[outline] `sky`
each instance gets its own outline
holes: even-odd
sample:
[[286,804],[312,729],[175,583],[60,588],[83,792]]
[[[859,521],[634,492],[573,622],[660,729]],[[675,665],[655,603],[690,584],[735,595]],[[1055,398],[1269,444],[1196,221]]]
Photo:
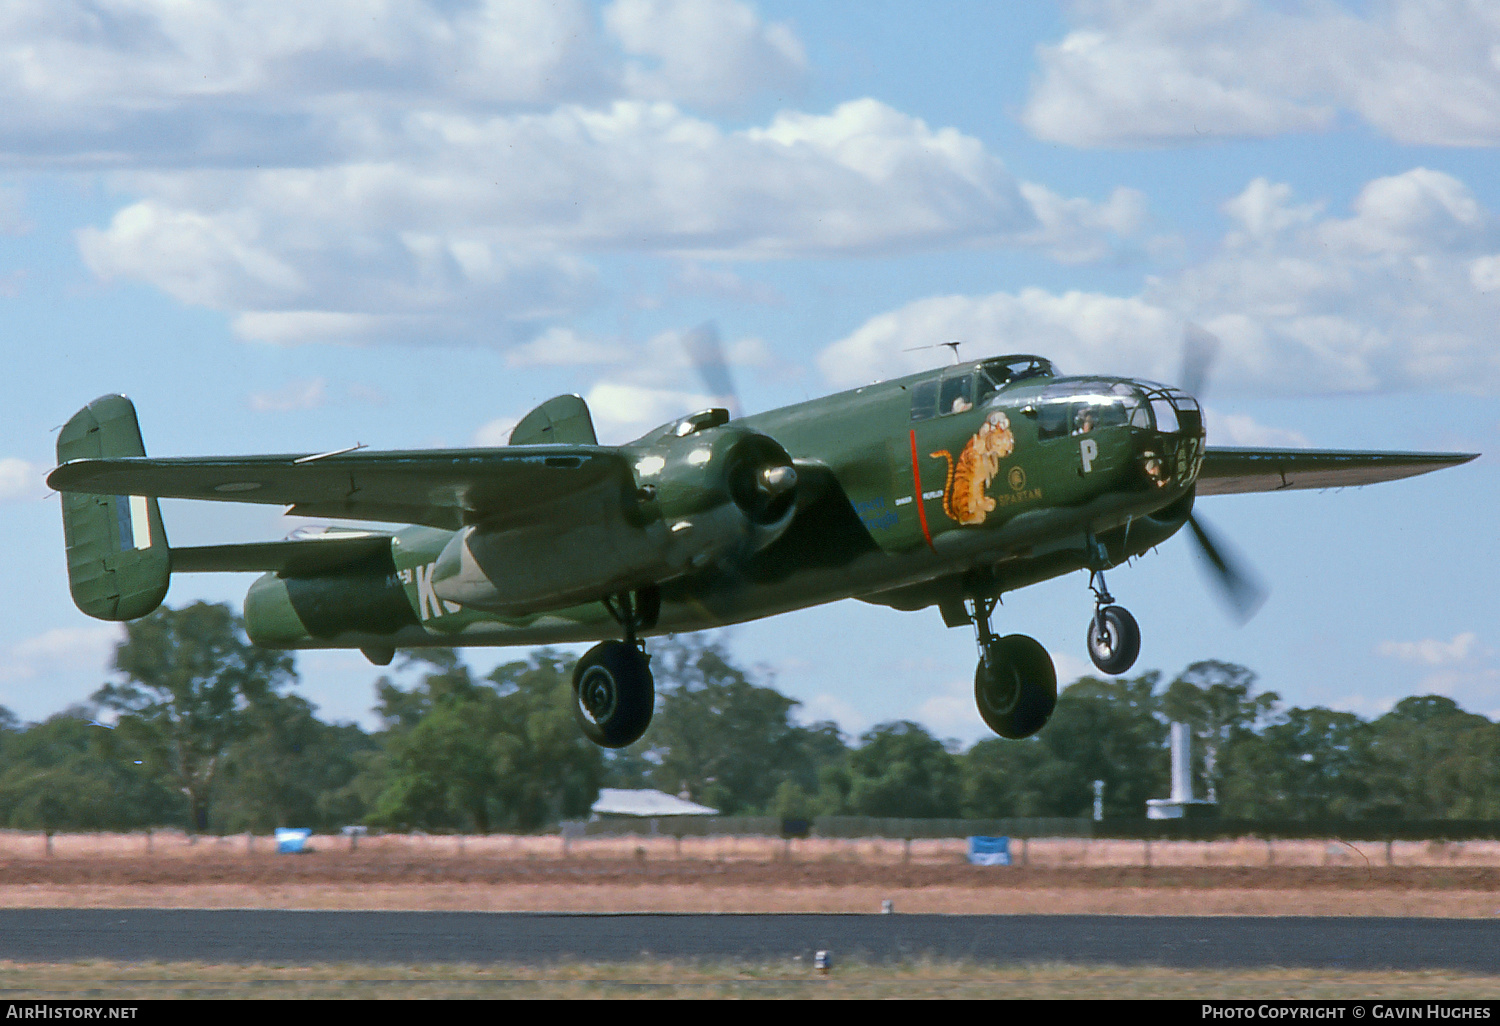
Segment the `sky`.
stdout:
[[[688,0],[253,3],[162,0],[11,0],[0,14],[0,514],[9,542],[0,607],[0,704],[33,721],[85,700],[105,679],[121,627],[86,619],[68,598],[58,500],[45,487],[58,425],[96,395],[131,395],[151,454],[190,455],[502,444],[517,419],[552,394],[583,394],[608,445],[711,403],[680,342],[700,322],[718,323],[746,411],[758,411],[944,363],[938,343],[961,338],[964,358],[1039,352],[1065,371],[1176,380],[1185,323],[1200,323],[1223,340],[1204,398],[1210,444],[1493,452],[1500,429],[1500,7],[1456,0],[1133,0],[1022,4]],[[1271,597],[1244,628],[1218,607],[1184,537],[1108,575],[1111,591],[1142,625],[1141,672],[1218,658],[1246,665],[1289,706],[1325,705],[1375,717],[1405,695],[1436,693],[1500,718],[1500,658],[1489,630],[1500,484],[1490,455],[1454,470],[1364,489],[1205,498],[1197,511],[1259,573]],[[738,661],[799,701],[801,720],[835,719],[853,737],[880,722],[910,718],[965,744],[988,735],[972,705],[973,631],[945,628],[936,609],[906,614],[850,601],[716,631]],[[995,629],[1033,635],[1052,651],[1063,684],[1086,673],[1087,575],[1078,573],[1005,596]],[[182,546],[280,538],[304,522],[267,507],[164,502],[168,537]],[[374,669],[357,652],[299,654],[300,689],[324,718],[372,725]],[[240,601],[254,575],[178,575],[166,602]],[[480,671],[518,653],[470,650]]]

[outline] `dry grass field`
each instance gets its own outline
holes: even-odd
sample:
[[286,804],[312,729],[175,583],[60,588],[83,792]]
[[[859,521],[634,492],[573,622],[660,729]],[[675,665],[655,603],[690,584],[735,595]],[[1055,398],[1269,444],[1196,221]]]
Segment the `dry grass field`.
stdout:
[[0,831],[0,907],[116,907],[454,909],[535,911],[874,912],[890,900],[898,912],[1019,913],[1391,915],[1488,918],[1500,914],[1500,842],[1355,844],[1300,841],[1145,842],[1042,838],[1014,846],[1012,867],[970,867],[962,840],[821,839],[617,837],[564,840],[557,836],[445,836],[315,837],[302,855],[279,854],[268,836],[191,837],[166,831],[145,835],[55,835],[50,841],[41,834]]

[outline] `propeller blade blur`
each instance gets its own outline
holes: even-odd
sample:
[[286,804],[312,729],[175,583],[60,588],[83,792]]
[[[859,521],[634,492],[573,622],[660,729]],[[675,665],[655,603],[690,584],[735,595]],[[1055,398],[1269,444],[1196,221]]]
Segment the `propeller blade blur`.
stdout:
[[1250,569],[1223,543],[1214,539],[1195,514],[1190,515],[1187,522],[1210,577],[1226,606],[1239,624],[1243,625],[1253,617],[1268,596],[1268,591]]
[[1179,379],[1182,390],[1200,400],[1207,386],[1209,373],[1222,345],[1218,337],[1200,326],[1189,322],[1184,329],[1181,373]]
[[725,358],[722,342],[716,323],[710,320],[694,328],[683,337],[683,344],[699,375],[710,394],[724,401],[732,417],[741,417],[742,410],[734,383]]

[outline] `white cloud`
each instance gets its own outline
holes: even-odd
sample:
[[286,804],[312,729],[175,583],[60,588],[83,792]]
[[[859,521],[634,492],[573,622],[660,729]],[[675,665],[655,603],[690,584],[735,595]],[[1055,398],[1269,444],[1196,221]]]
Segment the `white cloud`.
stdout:
[[26,203],[24,191],[19,187],[8,185],[0,185],[0,235],[23,235],[31,229],[31,223],[25,218],[25,209]]
[[1449,641],[1427,639],[1411,642],[1383,641],[1377,648],[1378,654],[1411,662],[1420,662],[1435,666],[1466,662],[1474,653],[1478,635],[1472,632],[1462,632]]
[[[1461,181],[1440,172],[1419,168],[1366,183],[1347,217],[1331,216],[1321,203],[1296,203],[1289,187],[1258,179],[1222,207],[1231,225],[1216,250],[1196,265],[1153,279],[1138,295],[1121,297],[1082,292],[1052,293],[1035,288],[984,295],[923,298],[874,317],[823,352],[818,364],[834,385],[853,385],[931,366],[934,353],[902,351],[951,339],[966,340],[966,357],[1032,351],[1053,358],[1065,373],[1114,373],[1173,382],[1179,373],[1183,324],[1195,320],[1224,341],[1213,375],[1214,390],[1369,391],[1430,388],[1486,394],[1500,390],[1500,351],[1493,343],[1494,325],[1500,321],[1500,291],[1489,287],[1500,247],[1500,225]],[[1256,434],[1251,425],[1224,417],[1217,424],[1225,433]],[[1286,435],[1281,444],[1300,444]]]
[[805,725],[823,721],[834,721],[845,734],[856,737],[874,725],[867,712],[838,695],[827,693],[820,693],[803,703],[797,713],[797,720]]
[[672,291],[687,295],[704,296],[717,301],[728,301],[771,306],[780,305],[786,301],[781,293],[771,286],[748,280],[733,271],[720,266],[709,266],[697,261],[684,261],[671,282]]
[[583,0],[487,0],[458,4],[429,0],[329,0],[316,4],[251,0],[189,5],[171,0],[11,0],[0,11],[0,160],[33,166],[116,167],[173,164],[207,167],[321,163],[363,151],[383,125],[414,109],[444,109],[496,113],[630,97],[731,108],[764,93],[781,94],[802,79],[806,64],[801,43],[786,23],[765,24],[753,7],[731,0],[620,0],[604,9]]
[[966,744],[994,736],[979,715],[975,702],[973,678],[949,679],[938,686],[935,693],[924,699],[912,715],[912,719],[921,724],[934,736],[940,738],[958,738]]
[[1188,3],[1178,0],[1151,0],[1130,3],[1096,2],[1073,5],[1075,27],[1057,44],[1037,48],[1040,70],[1021,118],[1037,137],[1082,146],[1127,146],[1172,144],[1217,137],[1254,136],[1328,129],[1346,112],[1401,143],[1495,146],[1500,132],[1500,7],[1463,0],[1387,0],[1353,10],[1338,4],[1283,5],[1241,0]]
[[[727,132],[670,104],[620,100],[602,109],[568,105],[547,112],[482,117],[467,113],[420,111],[368,131],[369,159],[259,170],[143,171],[117,177],[119,186],[143,197],[116,212],[107,227],[79,231],[81,255],[100,278],[148,281],[183,302],[229,311],[240,337],[275,343],[372,341],[513,344],[594,303],[601,294],[591,255],[624,251],[736,260],[848,254],[887,254],[925,248],[980,245],[1037,248],[1071,261],[1099,258],[1139,227],[1145,215],[1140,194],[1121,189],[1100,205],[1015,179],[980,141],[866,99],[848,102],[823,115],[783,112],[763,127]],[[702,272],[684,278],[687,285],[704,285]]]
[[508,445],[511,433],[519,423],[519,418],[511,417],[501,417],[487,422],[477,429],[472,439],[472,444],[476,446],[489,447],[500,447]]
[[621,442],[635,438],[652,428],[692,412],[721,404],[715,397],[689,391],[607,381],[594,385],[585,397],[602,443]]
[[249,398],[250,408],[256,412],[284,412],[314,409],[324,405],[327,399],[327,381],[322,378],[289,382],[281,388],[273,391],[252,393]]
[[553,327],[531,341],[513,348],[507,354],[506,360],[510,366],[519,367],[575,365],[601,363],[619,363],[626,359],[624,347],[610,340],[586,337],[570,329]]
[[786,23],[762,24],[753,7],[735,0],[617,0],[604,11],[604,22],[628,55],[648,59],[627,61],[624,84],[630,93],[639,97],[668,99],[686,97],[707,105],[732,105],[761,91],[794,88],[806,74],[806,57],[800,41]]
[[982,297],[950,296],[922,299],[871,319],[850,335],[829,346],[819,358],[819,367],[834,385],[851,386],[919,370],[939,359],[930,351],[905,351],[950,340],[964,341],[961,354],[966,360],[997,353],[1034,353],[1054,359],[1064,373],[1136,373],[1149,378],[1170,379],[1174,374],[1182,322],[1171,313],[1140,298],[1122,298],[1072,291],[1059,295],[1028,287],[1017,293],[997,293]]
[[123,638],[123,628],[116,624],[71,628],[55,628],[12,645],[8,657],[0,667],[0,682],[40,680],[59,675],[75,676],[81,673],[98,673],[101,683],[112,659],[115,647]]
[[1210,407],[1204,407],[1206,435],[1208,444],[1256,447],[1306,448],[1311,446],[1311,442],[1301,433],[1291,429],[1262,425],[1249,416],[1241,414],[1224,414]]
[[18,501],[38,498],[46,494],[47,490],[44,484],[45,471],[40,467],[27,461],[13,457],[0,458],[0,502]]

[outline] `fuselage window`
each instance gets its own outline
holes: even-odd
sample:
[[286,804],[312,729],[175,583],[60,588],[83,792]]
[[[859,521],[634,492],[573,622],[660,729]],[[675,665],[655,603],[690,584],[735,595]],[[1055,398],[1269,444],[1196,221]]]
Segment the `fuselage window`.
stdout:
[[939,413],[944,415],[966,411],[973,408],[972,391],[972,376],[968,374],[943,379],[939,404]]
[[920,421],[933,418],[937,414],[938,402],[938,381],[924,381],[911,386],[912,398],[911,421]]
[[1071,421],[1071,404],[1056,402],[1042,403],[1037,410],[1038,438],[1045,439],[1064,436],[1069,433]]
[[975,400],[976,405],[981,405],[998,391],[999,386],[984,369],[980,369],[976,375],[977,393]]
[[1072,433],[1077,434],[1088,433],[1098,428],[1122,426],[1128,422],[1129,413],[1121,402],[1104,400],[1091,403],[1081,403],[1074,409]]
[[1172,433],[1180,431],[1175,409],[1169,401],[1163,398],[1151,400],[1151,406],[1156,422],[1156,428],[1159,432]]

